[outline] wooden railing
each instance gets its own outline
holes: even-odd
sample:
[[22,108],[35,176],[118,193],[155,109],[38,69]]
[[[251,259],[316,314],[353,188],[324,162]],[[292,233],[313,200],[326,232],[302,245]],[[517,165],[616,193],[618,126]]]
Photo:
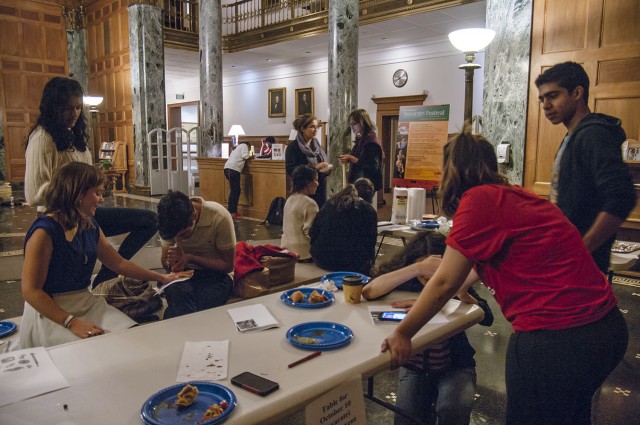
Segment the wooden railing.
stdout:
[[[329,0],[239,0],[222,4],[222,21],[223,51],[228,52],[240,51],[297,38],[326,32]],[[199,4],[198,0],[163,0],[164,14],[165,45],[198,50],[198,34]],[[360,24],[370,23],[477,1],[473,0],[359,0],[360,10]]]

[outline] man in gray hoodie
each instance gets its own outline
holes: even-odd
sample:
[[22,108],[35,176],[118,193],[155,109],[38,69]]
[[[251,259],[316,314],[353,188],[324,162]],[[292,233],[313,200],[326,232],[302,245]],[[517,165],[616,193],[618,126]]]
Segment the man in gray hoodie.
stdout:
[[582,66],[573,61],[557,64],[543,72],[535,81],[546,118],[554,125],[562,123],[566,127],[567,132],[556,154],[553,166],[550,193],[550,200],[557,205],[580,232],[587,247],[601,271],[607,274],[611,248],[618,230],[635,205],[636,197],[629,170],[622,158],[621,147],[626,138],[620,119],[599,113],[592,113],[588,105],[589,79]]

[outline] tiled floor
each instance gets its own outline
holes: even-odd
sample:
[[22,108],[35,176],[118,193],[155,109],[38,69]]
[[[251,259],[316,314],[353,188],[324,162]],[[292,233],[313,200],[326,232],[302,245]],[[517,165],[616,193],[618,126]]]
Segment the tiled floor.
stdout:
[[[630,332],[629,346],[624,360],[607,380],[595,400],[594,407],[594,424],[602,425],[637,424],[640,417],[640,331],[637,325],[640,320],[640,283],[636,280],[616,277],[613,287],[619,301],[619,307],[626,317]],[[484,287],[480,286],[476,289],[488,300],[495,315],[495,322],[490,328],[475,326],[466,331],[470,341],[477,351],[476,355],[478,380],[476,402],[472,416],[472,425],[490,425],[503,423],[505,399],[504,360],[507,342],[511,332],[511,327],[501,314],[492,297]],[[7,279],[9,261],[16,263],[22,254],[25,233],[35,217],[34,209],[24,206],[2,206],[0,210],[0,320],[21,315],[23,303],[17,278]],[[256,241],[280,238],[282,227],[261,225],[259,220],[242,219],[236,222],[236,233],[239,240]],[[394,401],[398,372],[387,371],[376,376],[375,383],[376,395],[390,402]],[[157,199],[128,196],[107,197],[106,205],[128,207],[154,209]],[[369,424],[392,424],[393,418],[389,411],[366,400]],[[401,249],[399,239],[386,238],[381,250],[381,260]],[[300,412],[280,422],[291,425],[304,424],[304,415]],[[380,219],[389,219],[390,207],[379,210]],[[146,247],[159,247],[158,240],[154,237]],[[112,243],[118,245],[120,238],[111,238]]]

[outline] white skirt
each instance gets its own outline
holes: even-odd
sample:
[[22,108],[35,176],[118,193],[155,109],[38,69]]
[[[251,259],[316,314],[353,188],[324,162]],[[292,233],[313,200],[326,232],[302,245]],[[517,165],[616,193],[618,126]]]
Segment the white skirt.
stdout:
[[[91,322],[101,328],[107,333],[129,328],[136,325],[135,321],[119,310],[107,304],[103,296],[93,295],[88,289],[76,292],[54,295],[53,300],[63,309],[77,318]],[[26,302],[20,328],[20,348],[43,347],[49,347],[82,339],[68,329],[50,320],[42,315]]]

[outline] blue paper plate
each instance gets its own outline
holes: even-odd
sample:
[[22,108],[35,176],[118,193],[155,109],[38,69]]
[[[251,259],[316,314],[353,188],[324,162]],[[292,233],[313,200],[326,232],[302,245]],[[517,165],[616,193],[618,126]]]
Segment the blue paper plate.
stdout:
[[[236,406],[236,397],[232,391],[226,387],[216,383],[196,381],[188,383],[198,388],[199,393],[192,405],[179,409],[175,404],[177,395],[187,383],[170,386],[152,395],[143,405],[141,409],[141,417],[145,424],[150,425],[199,424],[206,425],[219,424],[226,420]],[[225,400],[229,404],[224,412],[215,418],[202,422],[198,422],[211,405],[218,404]]]
[[15,332],[17,327],[16,324],[10,321],[0,321],[0,338],[6,336],[10,335]]
[[[312,288],[299,288],[286,291],[280,295],[281,300],[286,304],[293,307],[312,309],[319,308],[327,307],[333,303],[335,299],[334,295],[330,292],[325,290]],[[308,302],[309,296],[314,290],[321,294],[326,296],[328,300],[323,302],[317,303],[312,303]],[[302,302],[293,302],[289,297],[296,291],[302,292],[305,297]]]
[[362,274],[353,272],[332,272],[334,273],[325,274],[321,279],[322,284],[327,280],[332,280],[335,284],[338,289],[342,289],[342,280],[345,276],[349,276],[354,275],[362,277],[363,281],[363,285],[369,282],[370,278]]
[[[331,350],[343,347],[349,344],[353,338],[353,333],[350,328],[341,324],[330,322],[307,322],[295,326],[289,329],[286,334],[286,338],[296,347],[307,350]],[[296,338],[313,338],[316,342],[303,342]]]

